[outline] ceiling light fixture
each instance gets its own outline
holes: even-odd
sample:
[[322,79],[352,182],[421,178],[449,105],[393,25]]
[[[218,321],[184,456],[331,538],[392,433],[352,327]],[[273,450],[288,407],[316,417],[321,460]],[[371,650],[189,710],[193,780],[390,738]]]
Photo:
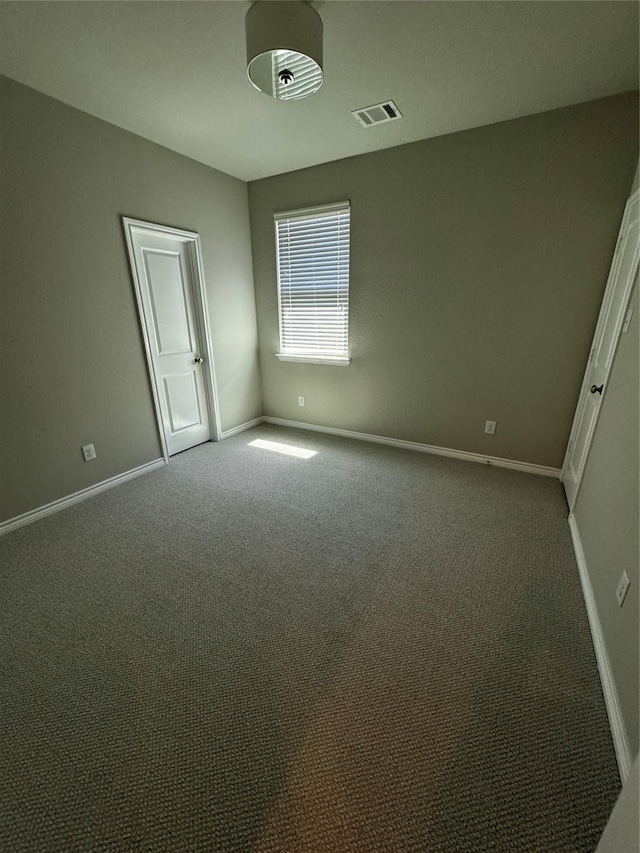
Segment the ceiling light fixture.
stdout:
[[247,58],[247,73],[252,84],[260,91],[279,100],[301,99],[316,92],[323,83],[322,56],[323,42],[323,27],[321,18],[313,8],[300,0],[258,0],[249,10],[245,19]]

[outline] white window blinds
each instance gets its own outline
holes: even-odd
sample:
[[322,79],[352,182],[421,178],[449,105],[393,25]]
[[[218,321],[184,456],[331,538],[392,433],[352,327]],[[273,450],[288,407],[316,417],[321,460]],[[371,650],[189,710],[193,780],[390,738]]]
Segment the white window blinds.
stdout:
[[350,210],[349,201],[336,204],[304,210],[275,214],[280,334],[280,357],[348,363],[348,306],[349,284]]

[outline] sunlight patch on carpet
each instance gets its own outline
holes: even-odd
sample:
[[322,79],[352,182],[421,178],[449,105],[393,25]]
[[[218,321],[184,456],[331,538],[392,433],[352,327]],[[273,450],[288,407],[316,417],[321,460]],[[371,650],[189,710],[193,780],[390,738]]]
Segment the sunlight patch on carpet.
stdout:
[[318,452],[276,442],[259,439],[249,443],[249,446],[255,447],[293,456],[298,458],[307,459],[315,455]]

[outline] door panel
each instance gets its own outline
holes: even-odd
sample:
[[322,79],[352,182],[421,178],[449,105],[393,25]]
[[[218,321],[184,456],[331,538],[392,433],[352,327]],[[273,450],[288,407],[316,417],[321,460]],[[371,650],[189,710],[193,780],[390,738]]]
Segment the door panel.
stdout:
[[183,430],[202,425],[203,421],[202,414],[198,399],[198,392],[193,371],[187,373],[167,375],[163,377],[172,433],[177,433]]
[[563,482],[570,509],[573,508],[597,423],[602,401],[605,395],[609,372],[612,366],[633,284],[637,275],[640,250],[640,192],[636,191],[627,202],[606,288],[580,396],[576,410],[563,470]]
[[595,427],[599,406],[599,399],[586,399],[580,421],[575,433],[574,444],[568,460],[567,473],[565,477],[565,489],[568,482],[577,483],[584,466]]
[[193,265],[189,256],[190,242],[173,235],[136,228],[132,233],[133,250],[157,396],[168,453],[172,455],[211,439],[206,385],[203,373],[202,346],[195,308]]
[[151,306],[157,343],[157,355],[163,355],[190,352],[194,347],[190,332],[190,320],[187,304],[186,290],[189,284],[185,277],[179,254],[148,249],[144,248],[143,253],[147,281],[150,285]]
[[611,368],[617,345],[620,321],[624,314],[630,294],[623,285],[629,281],[633,281],[634,273],[633,265],[634,259],[634,240],[636,245],[639,237],[639,223],[636,219],[627,230],[622,239],[619,251],[619,265],[616,275],[618,286],[614,288],[603,325],[602,334],[602,342],[596,353],[594,365],[608,372]]

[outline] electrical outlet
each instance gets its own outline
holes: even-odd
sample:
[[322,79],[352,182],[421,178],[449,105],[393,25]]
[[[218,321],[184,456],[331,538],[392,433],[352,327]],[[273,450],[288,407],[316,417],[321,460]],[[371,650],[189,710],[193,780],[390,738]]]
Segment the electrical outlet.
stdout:
[[625,570],[623,572],[616,590],[616,597],[618,605],[622,607],[630,585],[630,580]]
[[90,461],[96,458],[96,452],[93,444],[89,444],[82,447],[82,451],[85,461]]
[[493,435],[495,433],[496,427],[496,423],[495,421],[487,420],[485,426],[485,430],[483,431],[487,434],[489,434]]
[[302,407],[304,407],[305,404],[305,400],[304,396],[298,396],[298,405]]

